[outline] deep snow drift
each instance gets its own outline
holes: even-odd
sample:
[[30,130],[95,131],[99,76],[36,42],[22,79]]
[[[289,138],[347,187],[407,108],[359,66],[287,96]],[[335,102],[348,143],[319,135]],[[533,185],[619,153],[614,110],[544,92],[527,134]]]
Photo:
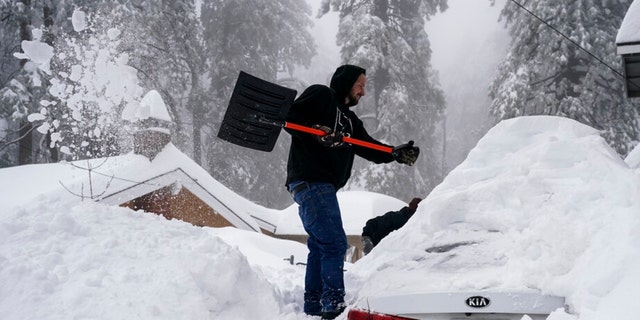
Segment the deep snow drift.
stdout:
[[[370,295],[410,290],[529,289],[566,297],[570,314],[558,309],[549,320],[637,319],[640,276],[640,172],[623,161],[608,147],[595,130],[571,120],[554,117],[525,117],[502,122],[488,132],[463,162],[420,205],[416,214],[405,227],[384,239],[369,256],[346,268],[347,299],[350,305],[364,301]],[[201,228],[149,214],[93,202],[42,194],[12,194],[11,184],[22,179],[21,170],[37,170],[33,165],[20,169],[0,169],[3,200],[14,199],[0,204],[0,312],[2,319],[305,319],[301,307],[304,267],[283,260],[291,255],[304,256],[306,249],[304,245],[242,230]],[[476,248],[443,264],[437,264],[425,249],[432,245],[467,239],[485,231],[491,231]],[[38,175],[31,175],[33,185],[39,184]]]
[[[559,311],[549,319],[626,319],[637,319],[640,307],[635,301],[640,297],[640,196],[640,176],[611,149],[594,129],[572,120],[557,117],[539,116],[506,120],[491,129],[466,158],[419,206],[417,213],[403,228],[386,239],[351,270],[352,287],[362,285],[357,294],[359,299],[384,292],[429,291],[437,292],[494,289],[509,291],[539,290],[543,293],[566,297],[571,316]],[[461,241],[478,242],[475,246],[445,259],[425,251],[428,247]]]

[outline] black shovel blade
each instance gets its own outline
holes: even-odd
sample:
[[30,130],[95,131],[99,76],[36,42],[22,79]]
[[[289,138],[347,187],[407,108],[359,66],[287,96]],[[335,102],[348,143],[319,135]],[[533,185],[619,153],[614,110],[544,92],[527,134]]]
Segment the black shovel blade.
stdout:
[[239,75],[227,109],[217,136],[222,139],[240,146],[268,152],[273,150],[286,116],[297,94],[295,90],[266,81],[241,71]]

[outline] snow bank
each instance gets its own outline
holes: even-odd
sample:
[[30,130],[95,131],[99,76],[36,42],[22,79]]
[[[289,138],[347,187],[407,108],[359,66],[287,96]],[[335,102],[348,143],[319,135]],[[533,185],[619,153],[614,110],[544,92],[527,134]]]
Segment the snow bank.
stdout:
[[[237,247],[232,247],[215,234],[215,229],[194,227],[183,222],[167,220],[149,213],[139,213],[123,208],[103,206],[93,203],[62,202],[56,203],[38,199],[35,204],[10,213],[4,212],[0,215],[0,286],[0,313],[3,319],[67,319],[82,318],[105,319],[241,319],[284,318],[283,310],[292,315],[293,306],[283,305],[284,300],[263,275],[257,273]],[[301,281],[299,272],[294,281]]]
[[632,168],[640,168],[640,144],[638,144],[627,156],[624,161]]
[[[561,312],[554,313],[549,319],[565,319],[577,316],[581,319],[636,319],[640,307],[635,301],[640,295],[640,211],[640,177],[608,146],[595,129],[565,118],[540,116],[518,118],[504,121],[491,129],[472,151],[464,162],[450,173],[443,182],[420,204],[417,212],[404,228],[384,239],[369,256],[355,264],[351,280],[353,300],[364,299],[371,294],[410,291],[455,291],[492,289],[503,290],[539,290],[544,293],[566,297],[571,315]],[[461,241],[473,241],[478,243],[462,250],[442,261],[435,255],[425,251],[428,247]]]
[[[536,291],[566,297],[568,309],[555,311],[548,320],[569,320],[636,319],[640,311],[640,289],[640,173],[612,151],[594,129],[568,119],[539,116],[505,120],[489,131],[461,164],[419,205],[418,211],[402,229],[392,232],[367,256],[346,269],[347,303],[365,305],[368,296],[416,291],[464,291],[469,290]],[[294,254],[295,261],[303,261],[307,251],[303,244],[271,238],[262,234],[233,229],[198,228],[182,222],[89,201],[81,202],[63,189],[59,182],[88,174],[83,170],[50,164],[0,169],[0,194],[5,195],[0,206],[0,311],[3,319],[120,318],[155,319],[314,319],[301,313],[305,268],[285,260]],[[430,247],[459,242],[475,242],[443,256],[425,251]],[[379,197],[346,193],[342,195],[376,204]],[[238,196],[233,198],[237,207],[247,206]],[[136,164],[139,159],[116,158]]]

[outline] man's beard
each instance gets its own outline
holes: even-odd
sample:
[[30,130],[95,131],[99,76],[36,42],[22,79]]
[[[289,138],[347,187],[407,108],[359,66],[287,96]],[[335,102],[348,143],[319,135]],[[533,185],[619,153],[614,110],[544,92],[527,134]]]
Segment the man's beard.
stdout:
[[351,107],[357,105],[359,101],[359,97],[357,96],[349,95],[347,99],[346,107]]

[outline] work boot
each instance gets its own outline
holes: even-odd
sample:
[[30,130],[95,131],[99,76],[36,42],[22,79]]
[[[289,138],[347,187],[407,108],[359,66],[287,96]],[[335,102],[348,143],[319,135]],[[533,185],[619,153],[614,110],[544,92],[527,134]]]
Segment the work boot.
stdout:
[[323,314],[322,310],[322,306],[318,298],[312,298],[305,295],[304,310],[303,310],[305,314],[312,316],[322,316]]
[[334,319],[339,315],[346,309],[346,305],[344,303],[340,303],[335,310],[331,310],[325,311],[323,309],[322,316],[321,320],[329,320]]

